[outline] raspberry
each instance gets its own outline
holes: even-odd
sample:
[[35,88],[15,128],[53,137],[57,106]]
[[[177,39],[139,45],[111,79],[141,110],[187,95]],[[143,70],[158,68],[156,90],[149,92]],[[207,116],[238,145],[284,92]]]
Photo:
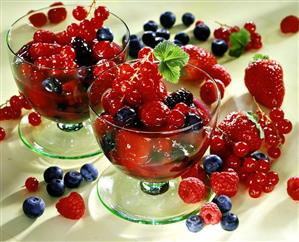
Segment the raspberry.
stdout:
[[186,117],[185,116],[183,113],[178,110],[174,109],[175,110],[171,110],[168,117],[168,127],[171,129],[175,129],[182,128],[184,126]]
[[296,16],[292,15],[288,15],[290,16],[287,16],[282,20],[280,24],[280,28],[282,33],[294,33],[298,32],[299,28],[299,20]]
[[63,217],[76,220],[81,218],[84,214],[85,210],[85,206],[84,201],[82,197],[79,193],[75,192],[71,192],[69,196],[62,198],[56,203],[56,208],[57,210]]
[[[35,27],[40,27],[44,26],[47,22],[47,16],[43,13],[39,12],[39,13],[32,14],[29,18],[30,23]],[[31,11],[27,14],[29,14],[33,11]]]
[[237,192],[238,190],[239,178],[237,173],[233,171],[226,171],[222,172],[215,172],[211,174],[210,180],[213,191],[218,195],[226,195],[230,197],[234,196]]
[[204,183],[199,179],[195,177],[189,177],[182,180],[179,185],[178,192],[181,199],[186,203],[196,203],[201,201],[206,195],[206,191]]
[[158,127],[163,126],[164,122],[167,121],[167,117],[169,113],[169,108],[163,103],[159,101],[153,101],[147,103],[141,107],[141,113],[140,111],[141,120],[146,126],[151,127]]
[[202,218],[205,224],[213,224],[211,225],[217,224],[220,222],[222,215],[220,210],[216,204],[212,202],[211,202],[203,205],[200,210],[200,215]]
[[199,162],[198,162],[189,169],[181,175],[181,177],[182,179],[190,177],[195,177],[199,179],[204,182],[208,181],[207,180],[207,176],[203,168],[201,167]]
[[293,200],[298,201],[299,201],[299,176],[295,176],[297,177],[292,177],[288,179],[287,186],[287,192],[288,194]]
[[51,43],[55,42],[56,38],[56,36],[53,32],[46,30],[38,30],[34,33],[33,40],[34,42]]

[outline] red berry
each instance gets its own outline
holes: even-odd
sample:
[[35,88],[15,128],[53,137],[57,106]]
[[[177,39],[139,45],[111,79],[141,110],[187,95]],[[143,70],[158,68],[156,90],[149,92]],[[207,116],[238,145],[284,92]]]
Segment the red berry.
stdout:
[[276,134],[268,134],[266,135],[265,136],[265,141],[269,146],[273,146],[276,147],[279,143],[279,139]]
[[91,18],[90,21],[91,26],[95,29],[98,29],[102,27],[103,25],[103,20],[102,20],[98,18]]
[[225,146],[225,142],[223,138],[223,137],[217,135],[213,135],[210,141],[210,145],[212,150],[218,152],[216,151],[220,151],[223,150]]
[[30,192],[36,192],[38,189],[39,182],[38,181],[35,177],[30,177],[26,179],[25,184],[26,189]]
[[181,199],[186,203],[196,203],[201,201],[206,195],[206,191],[204,183],[199,179],[195,177],[190,177],[183,179],[180,183],[178,188],[178,192]]
[[79,5],[75,7],[72,12],[73,17],[77,20],[80,21],[86,18],[88,13],[86,9],[82,6]]
[[109,13],[108,9],[104,6],[99,6],[94,12],[94,17],[99,19],[103,20],[103,21],[107,19],[109,15]]
[[254,22],[253,21],[249,21],[244,24],[244,28],[250,32],[250,33],[254,33],[256,29],[256,26]]
[[233,147],[233,151],[236,156],[240,157],[244,157],[249,151],[249,147],[247,143],[242,141],[238,141],[240,142],[235,143]]
[[229,155],[227,159],[226,160],[226,166],[233,169],[237,171],[240,169],[241,163],[240,157],[233,155]]
[[[51,23],[57,24],[65,20],[67,16],[67,12],[65,8],[63,7],[56,7],[58,8],[53,8],[49,10],[47,14],[48,14],[48,18]],[[51,3],[50,7],[57,6],[63,6],[64,4],[60,2],[56,2],[52,4]]]
[[204,82],[204,83],[200,88],[200,96],[203,102],[209,105],[217,101],[218,97],[218,92],[215,84],[212,80],[208,80]]
[[63,58],[65,59],[69,59],[74,60],[76,56],[76,52],[75,51],[71,46],[67,45],[65,46],[63,46],[60,51],[59,55]]
[[112,115],[116,114],[116,113],[120,108],[124,106],[124,105],[121,101],[119,96],[115,91],[111,91],[106,93],[105,94],[102,99],[102,103],[104,110],[108,113]]
[[246,157],[243,163],[243,167],[242,165],[244,171],[248,173],[250,173],[256,171],[257,165],[257,163],[255,159],[250,157],[247,158]]
[[25,95],[24,97],[21,93],[20,98],[22,105],[22,107],[27,110],[30,110],[32,108],[28,101],[25,97]]
[[47,30],[38,30],[34,33],[33,40],[35,42],[50,43],[54,43],[56,39],[56,35],[52,32]]
[[144,104],[140,109],[140,117],[142,122],[149,128],[160,127],[164,125],[165,121],[167,121],[167,117],[169,113],[169,109],[163,102],[159,101],[154,101]]
[[268,148],[267,152],[269,156],[275,159],[280,157],[281,153],[281,150],[277,147],[271,147],[269,148]]
[[230,197],[234,196],[237,192],[238,190],[239,178],[237,173],[232,171],[226,171],[222,172],[215,172],[211,174],[210,180],[213,191],[218,195],[226,195]]
[[[44,13],[38,12],[40,13],[35,13],[31,15],[30,14],[29,20],[31,24],[35,27],[39,27],[37,28],[44,26],[47,22],[47,17]],[[31,11],[27,14],[29,14],[33,11]]]
[[299,201],[299,176],[294,176],[296,177],[292,177],[288,179],[287,186],[287,192],[292,199],[296,201]]
[[28,120],[30,124],[34,126],[38,126],[41,122],[41,117],[39,113],[35,112],[31,112],[28,116]]
[[22,102],[21,96],[17,96],[15,95],[11,97],[9,101],[10,105],[13,109],[21,109],[23,107]]
[[188,105],[184,103],[181,102],[181,103],[176,104],[174,108],[174,109],[178,110],[184,114],[186,115],[189,111],[190,109]]
[[278,121],[284,119],[284,111],[282,109],[274,107],[269,113],[269,116],[272,121]]
[[277,128],[279,133],[282,134],[287,134],[291,132],[292,128],[292,124],[290,120],[286,119],[281,119],[283,120],[279,120],[276,124],[275,122],[276,129]]
[[272,171],[271,171],[267,173],[266,176],[267,183],[271,183],[275,186],[279,181],[279,177],[277,173]]
[[146,60],[153,61],[154,61],[155,58],[153,54],[153,49],[152,49],[149,47],[145,47],[141,49],[138,53],[138,59],[141,59],[146,58]]
[[299,28],[299,21],[298,17],[297,17],[293,15],[288,15],[290,16],[287,16],[283,19],[282,20],[280,24],[280,28],[282,33],[294,33],[298,32]]
[[217,224],[220,222],[222,215],[220,210],[216,204],[212,202],[210,202],[203,205],[200,210],[200,215],[202,218],[205,224],[213,224],[211,225]]
[[6,132],[5,132],[4,128],[0,127],[0,141],[4,140],[5,136],[6,136]]
[[185,115],[181,112],[178,110],[174,109],[172,110],[171,110],[168,116],[168,121],[167,121],[169,129],[175,129],[182,128],[184,126],[185,122]]
[[276,186],[270,183],[268,183],[264,185],[262,189],[263,189],[263,192],[268,193],[272,192],[274,189],[275,187]]
[[267,173],[270,169],[271,165],[270,161],[266,160],[258,160],[257,163],[257,170],[262,172]]
[[56,33],[56,39],[57,43],[61,45],[65,45],[71,42],[71,37],[67,31],[65,29],[64,31]]
[[63,217],[76,220],[81,218],[84,215],[85,211],[85,206],[83,198],[79,193],[75,192],[71,192],[69,196],[62,198],[56,203],[56,208],[57,210]]
[[226,41],[227,42],[229,42],[230,33],[229,29],[222,27],[218,27],[220,28],[216,28],[214,31],[214,37],[217,39],[222,39]]
[[241,31],[240,30],[240,28],[238,26],[234,26],[229,29],[230,33],[233,33]]
[[125,95],[125,101],[129,106],[136,107],[141,105],[142,101],[142,97],[138,90],[134,90],[130,92]]
[[16,108],[10,107],[11,109],[11,119],[19,119],[20,118],[22,113],[20,108]]
[[198,20],[195,22],[195,26],[200,25],[198,24],[203,24],[205,22],[202,20]]
[[205,183],[207,180],[207,176],[204,170],[201,166],[199,162],[198,162],[194,165],[181,175],[181,177],[182,179],[190,177],[195,177],[199,179]]
[[262,186],[256,185],[251,185],[249,188],[248,192],[250,196],[250,197],[255,198],[257,198],[261,196],[263,188],[262,190]]

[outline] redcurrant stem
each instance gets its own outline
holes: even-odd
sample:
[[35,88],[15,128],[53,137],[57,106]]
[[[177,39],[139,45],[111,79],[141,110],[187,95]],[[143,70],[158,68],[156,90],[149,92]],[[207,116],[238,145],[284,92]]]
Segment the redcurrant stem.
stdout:
[[267,121],[272,122],[272,120],[268,117],[269,116],[265,114],[265,113],[259,105],[256,100],[254,96],[253,99],[253,100],[258,110],[259,111],[266,117]]
[[224,26],[228,28],[229,28],[233,27],[226,24],[221,23],[217,21],[214,22],[220,25],[220,26]]
[[92,8],[94,8],[95,10],[96,4],[96,0],[92,0],[92,2],[90,6],[89,7],[88,15],[91,17],[93,16],[91,16]]

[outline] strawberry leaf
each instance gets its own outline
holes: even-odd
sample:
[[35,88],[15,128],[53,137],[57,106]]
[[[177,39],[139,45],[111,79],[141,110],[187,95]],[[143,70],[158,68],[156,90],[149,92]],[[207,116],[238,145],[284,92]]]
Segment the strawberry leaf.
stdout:
[[257,55],[256,53],[253,57],[253,60],[265,59],[269,59],[269,56],[257,53]]
[[246,115],[248,119],[254,123],[259,132],[259,135],[261,139],[264,139],[265,135],[264,137],[264,132],[262,128],[258,122],[258,118],[257,114],[256,114],[252,112],[248,111],[249,112],[245,112]]
[[154,48],[154,55],[160,62],[159,67],[159,71],[162,76],[168,81],[173,83],[177,83],[179,79],[180,73],[181,68],[186,65],[189,59],[189,55],[180,48],[173,43],[169,41],[163,41]]
[[229,50],[229,55],[235,57],[239,57],[244,51],[246,46],[250,40],[250,33],[244,28],[242,28],[239,32],[235,32],[230,34],[230,44],[231,46]]

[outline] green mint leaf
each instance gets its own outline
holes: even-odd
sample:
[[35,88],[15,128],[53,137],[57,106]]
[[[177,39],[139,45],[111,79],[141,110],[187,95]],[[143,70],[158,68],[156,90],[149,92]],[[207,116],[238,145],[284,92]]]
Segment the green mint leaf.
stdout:
[[245,112],[246,115],[248,119],[254,123],[259,132],[259,135],[261,139],[264,139],[265,135],[264,137],[264,132],[262,128],[258,122],[258,118],[257,114],[256,114],[252,112]]
[[180,68],[179,66],[175,66],[171,67],[166,63],[168,62],[160,62],[159,67],[159,71],[162,76],[168,81],[173,82],[171,83],[177,84],[179,79],[180,73]]
[[256,53],[253,57],[253,60],[265,59],[269,59],[269,56],[257,53],[257,55]]
[[238,32],[235,32],[230,34],[230,44],[231,46],[229,50],[229,55],[235,57],[239,57],[244,51],[247,44],[250,40],[250,32],[243,28]]
[[186,65],[189,59],[189,55],[180,48],[173,43],[169,41],[163,41],[154,48],[154,55],[160,62],[159,67],[159,71],[162,76],[168,81],[173,83],[177,83],[180,75],[180,71],[182,67]]

